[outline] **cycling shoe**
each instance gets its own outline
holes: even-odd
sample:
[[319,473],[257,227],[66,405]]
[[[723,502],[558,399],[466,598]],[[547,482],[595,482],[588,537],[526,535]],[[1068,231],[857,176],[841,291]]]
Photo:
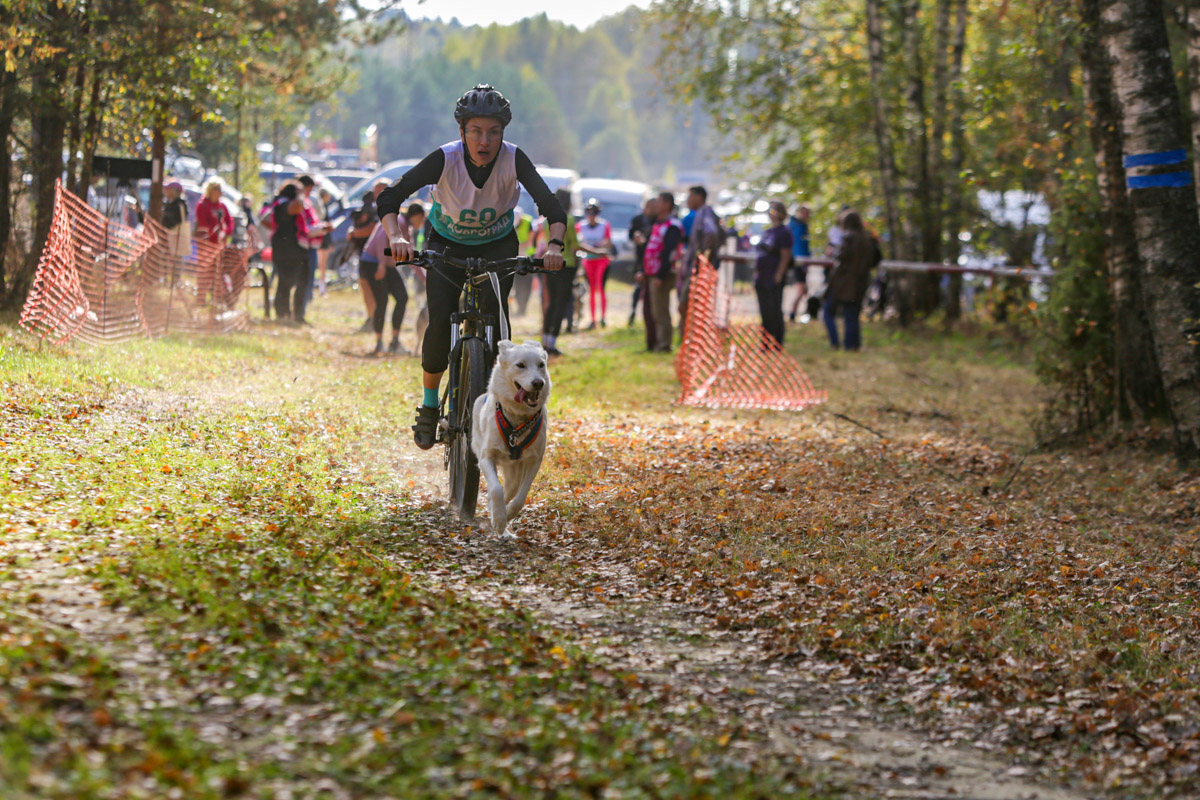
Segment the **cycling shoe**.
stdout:
[[416,422],[412,427],[415,442],[420,449],[425,450],[431,449],[436,442],[439,414],[438,409],[422,405],[416,408]]

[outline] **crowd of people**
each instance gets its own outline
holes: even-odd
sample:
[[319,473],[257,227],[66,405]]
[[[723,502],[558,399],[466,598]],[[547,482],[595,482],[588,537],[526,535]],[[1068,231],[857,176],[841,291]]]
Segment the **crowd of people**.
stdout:
[[[782,347],[788,322],[803,323],[820,314],[832,347],[855,351],[861,347],[860,309],[881,256],[878,242],[857,211],[844,207],[829,235],[824,255],[835,263],[830,267],[811,267],[810,208],[802,203],[791,215],[779,199],[769,202],[769,224],[754,246],[753,285],[767,346]],[[682,334],[691,282],[702,256],[709,264],[720,265],[725,242],[738,233],[724,224],[709,203],[706,187],[697,185],[687,191],[686,210],[681,214],[673,193],[665,191],[650,199],[628,225],[634,249],[634,290],[628,324],[633,325],[641,302],[647,352],[670,352],[677,333]],[[302,325],[315,292],[323,291],[332,246],[327,208],[332,199],[307,174],[286,183],[256,214],[249,195],[242,198],[243,223],[252,248],[270,243],[274,268],[274,308],[277,321]],[[564,238],[564,270],[552,275],[528,276],[528,286],[515,285],[520,316],[535,287],[539,287],[543,345],[551,355],[561,355],[558,337],[567,332],[608,326],[607,284],[614,254],[613,227],[599,202],[589,197],[576,221],[569,190],[558,190],[556,200],[573,222]],[[391,184],[380,180],[352,213],[347,244],[358,257],[358,281],[366,318],[358,332],[375,334],[374,355],[409,354],[399,340],[409,302],[410,283],[423,295],[425,276],[421,269],[398,267],[384,251],[388,242],[375,201]],[[166,183],[162,222],[177,249],[193,239],[222,244],[229,242],[236,226],[221,197],[221,185],[215,181],[206,184],[191,226],[181,183]],[[543,255],[548,241],[544,220],[524,213],[516,224],[523,254]],[[398,223],[419,249],[424,243],[428,222],[425,206],[415,199],[403,210]],[[810,270],[823,271],[824,295],[808,292]],[[794,285],[789,311],[784,310],[784,289]],[[390,300],[390,339],[384,338]]]
[[[878,241],[858,212],[844,207],[829,235],[824,255],[835,263],[830,267],[811,267],[810,208],[802,204],[790,215],[782,200],[769,202],[769,223],[754,246],[753,286],[767,346],[782,347],[788,322],[803,323],[820,314],[833,348],[861,348],[860,315],[872,271],[881,259]],[[628,223],[634,250],[634,290],[628,324],[634,325],[640,302],[647,352],[670,352],[686,318],[691,281],[703,257],[709,265],[720,265],[725,242],[738,233],[725,225],[709,203],[706,187],[697,184],[687,191],[686,210],[680,214],[674,193],[663,191],[646,202],[642,211]],[[551,355],[560,355],[559,338],[564,331],[589,330],[608,326],[607,282],[615,253],[612,222],[604,217],[602,205],[590,197],[576,220],[569,190],[558,190],[556,200],[573,222],[564,237],[564,270],[552,275],[529,276],[526,288],[514,282],[518,316],[539,287],[543,345]],[[277,281],[274,304],[276,319],[305,325],[305,308],[324,283],[330,244],[326,204],[309,175],[285,184],[256,217],[269,230]],[[358,279],[366,317],[358,332],[375,334],[374,355],[409,353],[399,340],[413,285],[423,295],[425,282],[423,270],[397,266],[383,250],[389,245],[375,201],[390,185],[381,180],[353,213],[347,241],[358,258]],[[219,199],[220,186],[211,183],[197,211],[193,236],[221,242],[233,228]],[[522,254],[543,255],[548,241],[544,220],[525,214],[515,224]],[[429,227],[425,205],[413,199],[397,217],[405,236],[422,248]],[[168,185],[164,222],[167,227],[188,216],[176,183]],[[823,271],[824,295],[808,292],[811,269]],[[789,311],[784,306],[785,286],[794,285]],[[389,301],[391,305],[390,338],[385,342]],[[248,213],[248,225],[253,229],[256,216]]]

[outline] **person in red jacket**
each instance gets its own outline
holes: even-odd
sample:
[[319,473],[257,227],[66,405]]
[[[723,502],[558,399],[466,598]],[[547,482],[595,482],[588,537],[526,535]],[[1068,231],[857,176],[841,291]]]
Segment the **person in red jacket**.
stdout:
[[225,245],[233,234],[234,224],[231,214],[221,201],[221,184],[216,181],[211,181],[205,186],[204,196],[196,206],[196,223],[192,238],[205,240],[218,245]]

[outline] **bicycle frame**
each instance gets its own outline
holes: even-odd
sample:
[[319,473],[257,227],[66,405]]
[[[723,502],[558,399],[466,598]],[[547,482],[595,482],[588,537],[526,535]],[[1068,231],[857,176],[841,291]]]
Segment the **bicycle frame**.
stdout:
[[451,333],[449,367],[449,378],[446,391],[441,398],[440,415],[444,418],[455,411],[453,401],[458,395],[458,370],[454,367],[458,364],[463,342],[470,338],[482,339],[485,346],[485,351],[488,355],[487,370],[489,374],[494,361],[496,344],[495,335],[496,318],[492,315],[483,313],[480,309],[476,281],[479,277],[469,275],[465,282],[459,311],[451,314]]

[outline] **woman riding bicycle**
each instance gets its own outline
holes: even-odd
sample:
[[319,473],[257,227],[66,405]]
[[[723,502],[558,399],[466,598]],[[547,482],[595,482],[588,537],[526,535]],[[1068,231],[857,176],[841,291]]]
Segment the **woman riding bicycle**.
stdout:
[[[519,245],[514,228],[513,210],[519,201],[520,183],[530,193],[549,225],[550,242],[544,257],[545,269],[556,270],[563,268],[563,239],[566,229],[567,216],[526,155],[514,145],[503,141],[504,129],[512,118],[508,99],[489,85],[481,83],[458,99],[454,115],[460,129],[460,138],[434,151],[377,197],[377,208],[397,263],[411,260],[414,246],[402,233],[396,217],[404,201],[425,185],[434,185],[429,219],[432,229],[426,238],[426,250],[449,253],[459,258],[507,259],[517,256]],[[422,348],[423,400],[417,408],[414,436],[418,448],[429,449],[436,443],[440,382],[449,360],[451,315],[456,311],[465,280],[464,270],[445,265],[428,273],[426,285],[429,319]],[[508,296],[514,280],[511,274],[500,280],[501,295],[499,304],[488,292],[481,293],[485,313],[508,315]]]

